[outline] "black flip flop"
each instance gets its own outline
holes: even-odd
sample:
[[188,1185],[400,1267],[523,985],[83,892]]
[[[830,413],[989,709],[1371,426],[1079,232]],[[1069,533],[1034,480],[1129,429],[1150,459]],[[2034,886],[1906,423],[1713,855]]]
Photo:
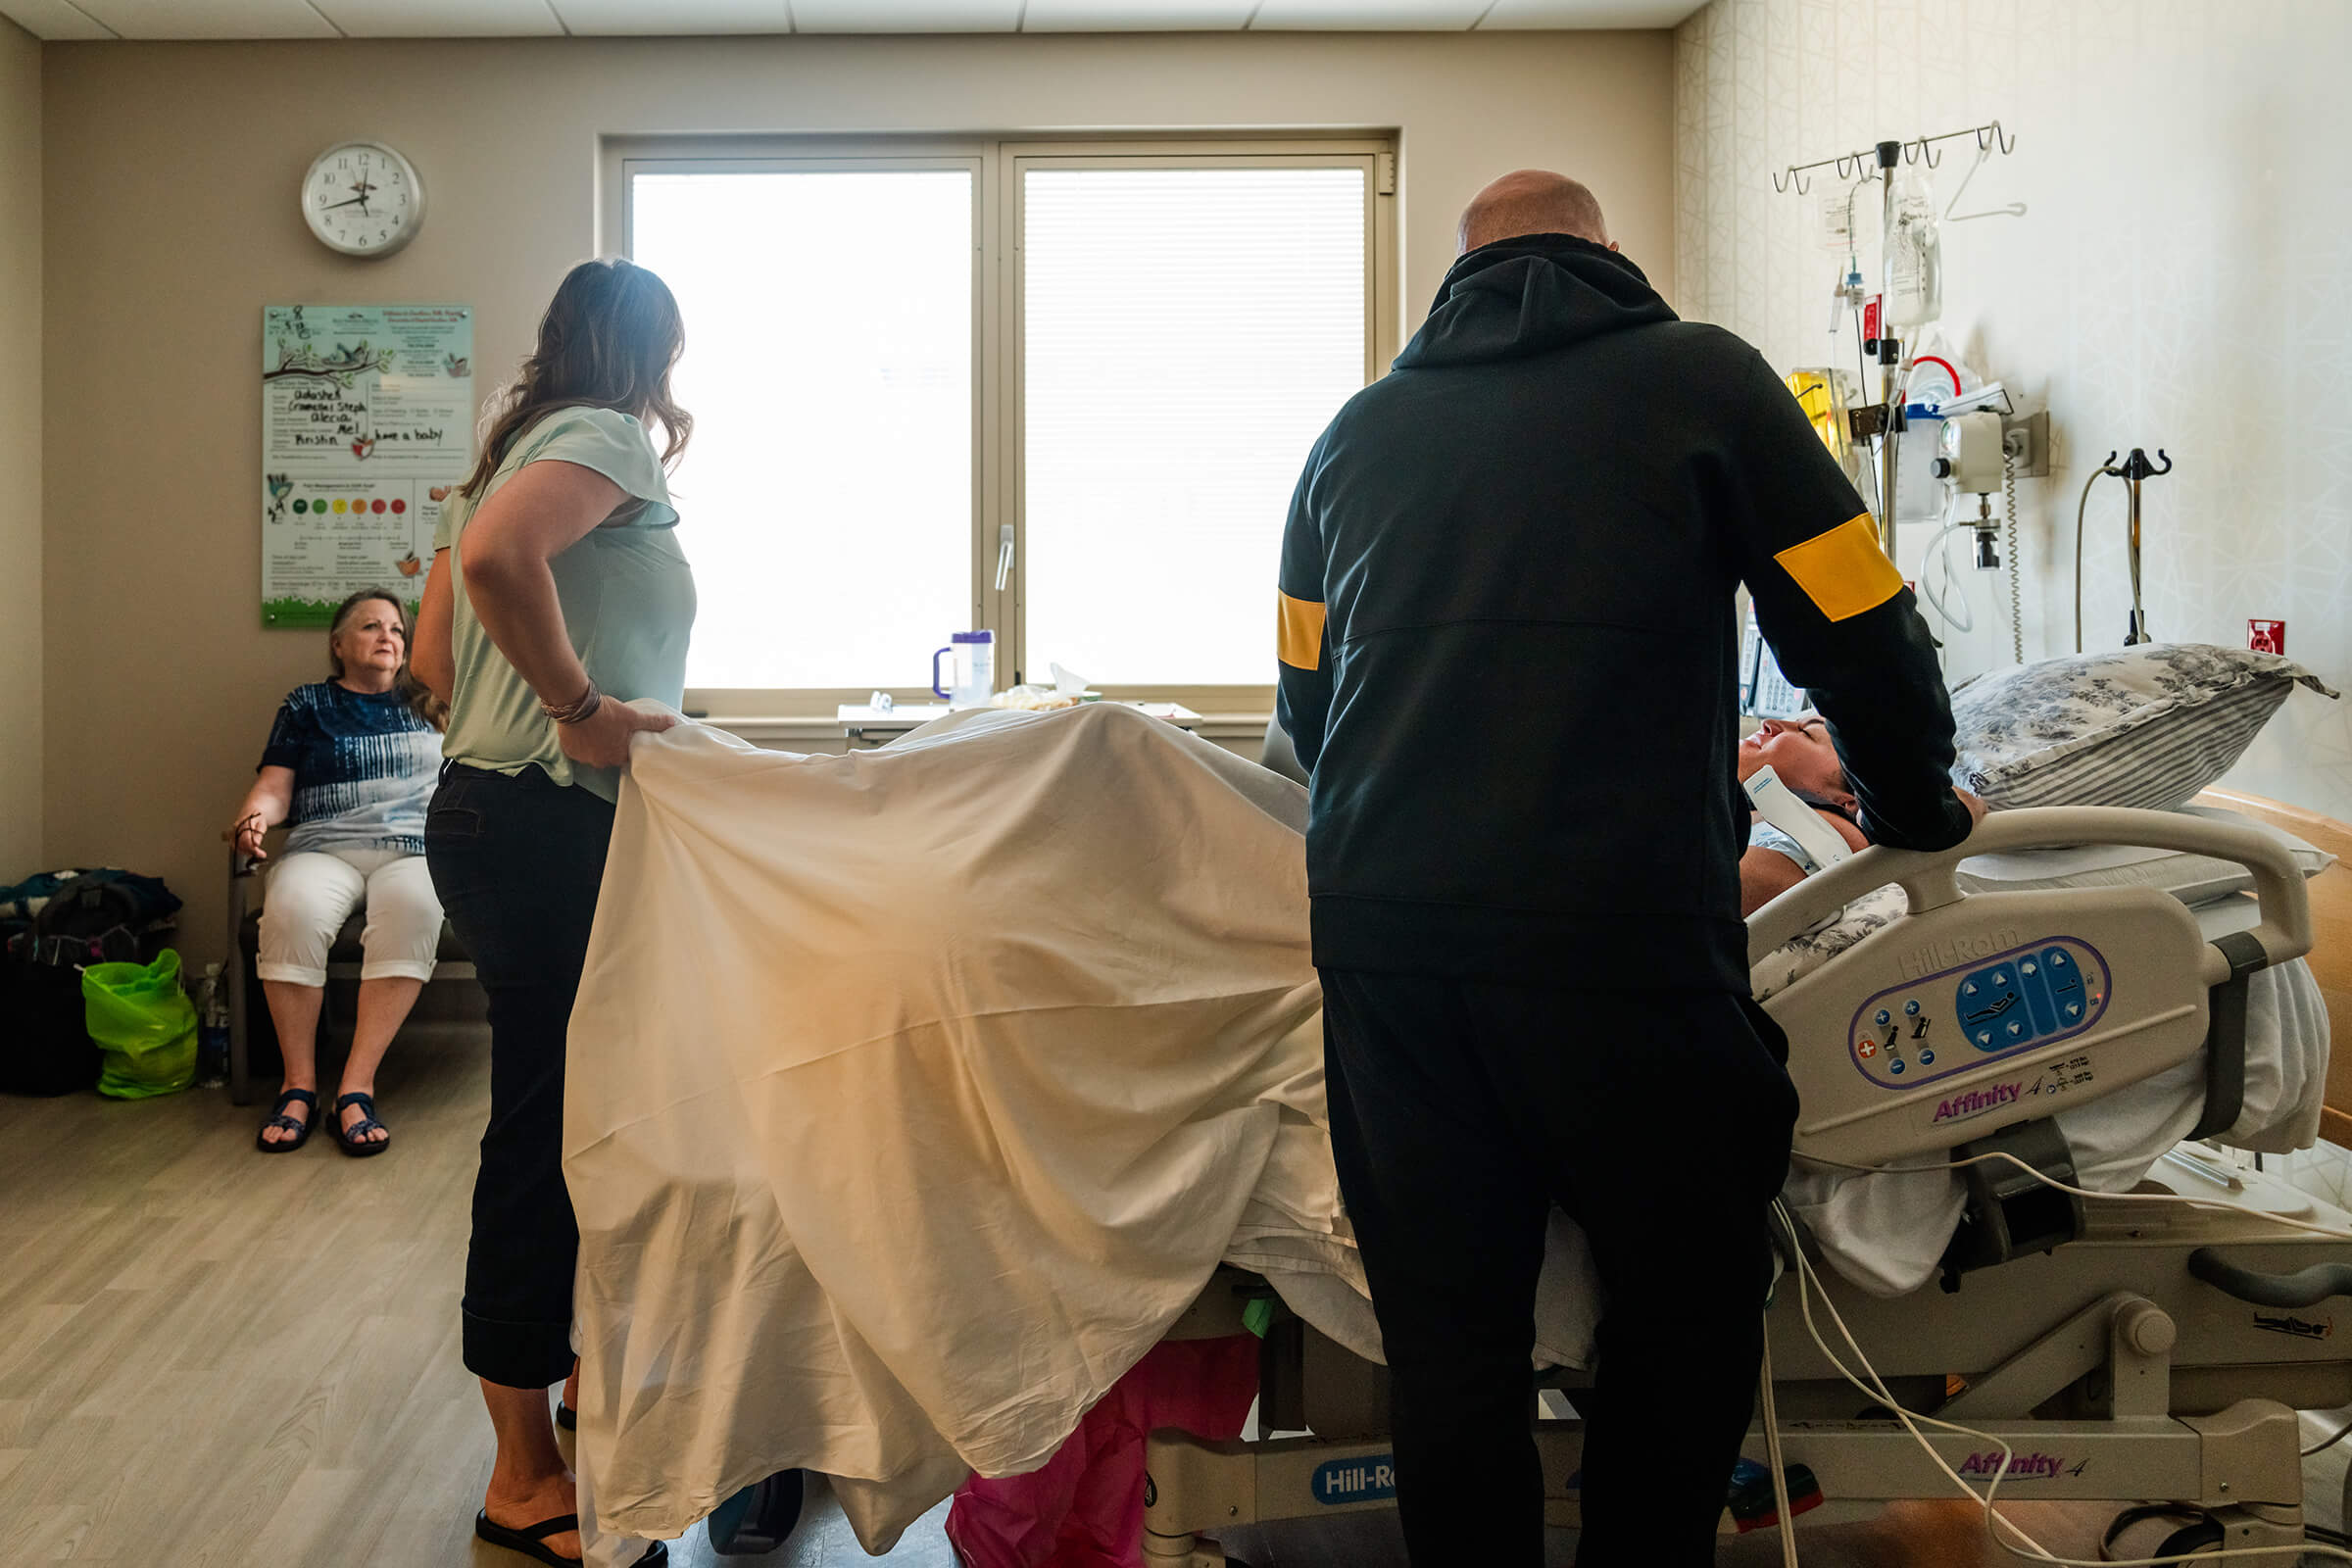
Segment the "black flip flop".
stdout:
[[[379,1141],[369,1141],[365,1136],[368,1131],[383,1128],[383,1124],[375,1118],[375,1108],[371,1096],[363,1092],[340,1095],[335,1103],[336,1141],[344,1153],[355,1157],[366,1157],[383,1152],[389,1146],[389,1136]],[[341,1111],[356,1103],[363,1111],[363,1120],[345,1129],[341,1122]]]
[[555,1412],[555,1421],[558,1426],[567,1431],[577,1431],[577,1413],[575,1409],[559,1399]]
[[[303,1148],[315,1127],[318,1111],[318,1096],[313,1090],[283,1090],[274,1102],[272,1114],[256,1134],[256,1148],[264,1153],[287,1153]],[[298,1101],[307,1104],[311,1113],[308,1119],[298,1120],[284,1113],[288,1106]],[[270,1142],[261,1135],[273,1128],[295,1130],[296,1136],[289,1140]]]
[[[547,1537],[579,1530],[579,1523],[575,1513],[557,1516],[522,1530],[513,1530],[488,1520],[486,1511],[477,1511],[475,1534],[481,1540],[533,1558],[554,1568],[578,1568],[582,1558],[559,1555],[543,1544]],[[667,1563],[666,1544],[656,1541],[635,1563],[634,1568],[661,1568]]]

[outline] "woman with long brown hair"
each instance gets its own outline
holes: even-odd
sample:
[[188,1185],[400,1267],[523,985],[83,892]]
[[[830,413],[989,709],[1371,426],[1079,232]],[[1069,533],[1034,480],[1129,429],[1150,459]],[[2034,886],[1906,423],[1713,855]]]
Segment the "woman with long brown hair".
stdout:
[[[463,1311],[464,1363],[477,1375],[498,1442],[476,1534],[551,1565],[580,1560],[576,1488],[556,1445],[546,1390],[568,1374],[577,1229],[559,1162],[565,1045],[631,736],[672,722],[624,706],[644,697],[680,707],[695,593],[663,474],[686,446],[693,421],[672,400],[668,380],[684,339],[675,300],[659,276],[622,259],[582,262],[564,278],[540,325],[536,347],[491,419],[477,466],[444,510],[419,622],[416,672],[452,703],[442,778],[426,820],[425,847],[436,888],[491,1000],[492,1102],[474,1195]],[[658,1543],[639,1563],[664,1560]]]

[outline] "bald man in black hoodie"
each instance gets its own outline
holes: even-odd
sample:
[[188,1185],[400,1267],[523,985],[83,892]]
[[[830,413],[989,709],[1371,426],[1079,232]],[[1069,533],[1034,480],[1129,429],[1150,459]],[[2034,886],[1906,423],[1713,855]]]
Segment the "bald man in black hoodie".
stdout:
[[1541,1474],[1529,1435],[1533,1298],[1553,1201],[1586,1228],[1605,1298],[1583,1470],[1582,1568],[1684,1568],[1712,1562],[1714,1534],[1754,1395],[1769,1258],[1765,1212],[1785,1177],[1795,1106],[1783,1038],[1751,1001],[1739,902],[1735,594],[1743,581],[1784,672],[1827,717],[1866,833],[1876,843],[1934,851],[1961,841],[1979,808],[1951,791],[1952,722],[1929,636],[1857,494],[1764,360],[1728,331],[1680,320],[1610,240],[1591,191],[1559,175],[1527,170],[1495,181],[1462,215],[1461,256],[1393,373],[1353,397],[1314,446],[1295,494],[1280,569],[1280,715],[1312,778],[1307,851],[1336,1156],[1394,1372],[1399,1512],[1416,1568],[1534,1568],[1543,1561]]

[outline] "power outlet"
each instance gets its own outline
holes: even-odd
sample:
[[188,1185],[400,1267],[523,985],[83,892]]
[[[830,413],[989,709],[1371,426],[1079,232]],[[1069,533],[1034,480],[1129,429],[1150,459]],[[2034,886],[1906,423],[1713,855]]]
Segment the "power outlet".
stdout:
[[2022,432],[2026,443],[2016,471],[2020,477],[2045,477],[2051,472],[2052,457],[2049,418],[2046,410],[2004,419],[2003,434],[2005,446]]

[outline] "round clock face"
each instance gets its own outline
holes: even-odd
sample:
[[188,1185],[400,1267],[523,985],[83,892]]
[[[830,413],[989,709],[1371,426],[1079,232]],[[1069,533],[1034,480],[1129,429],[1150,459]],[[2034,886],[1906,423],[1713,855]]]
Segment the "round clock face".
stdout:
[[379,143],[357,141],[334,146],[315,159],[302,188],[304,217],[315,236],[332,249],[352,256],[372,257],[395,252],[411,238],[423,217],[423,192],[413,166],[397,152]]

